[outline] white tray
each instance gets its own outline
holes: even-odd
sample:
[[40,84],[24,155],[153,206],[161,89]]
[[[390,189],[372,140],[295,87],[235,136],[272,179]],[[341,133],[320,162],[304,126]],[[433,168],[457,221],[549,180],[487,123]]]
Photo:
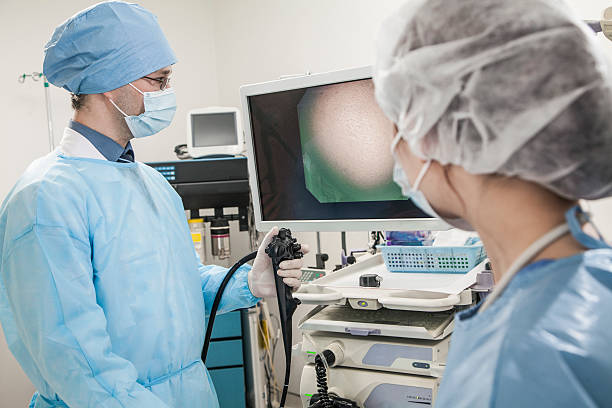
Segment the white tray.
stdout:
[[[353,308],[375,310],[383,307],[391,309],[414,311],[436,312],[450,310],[456,306],[472,304],[472,293],[469,287],[475,284],[478,272],[483,270],[487,260],[483,261],[467,274],[413,273],[407,274],[389,272],[386,268],[381,254],[360,257],[359,262],[320,278],[302,286],[293,296],[305,304],[322,305],[344,305],[348,302]],[[364,274],[376,274],[382,278],[380,287],[374,288],[359,287],[359,277]]]
[[350,334],[354,336],[373,336],[394,337],[411,339],[440,340],[452,333],[454,326],[454,312],[446,312],[428,313],[388,309],[372,310],[355,310],[347,306],[330,305],[332,306],[318,306],[300,320],[298,326],[302,331],[311,332],[318,331]]

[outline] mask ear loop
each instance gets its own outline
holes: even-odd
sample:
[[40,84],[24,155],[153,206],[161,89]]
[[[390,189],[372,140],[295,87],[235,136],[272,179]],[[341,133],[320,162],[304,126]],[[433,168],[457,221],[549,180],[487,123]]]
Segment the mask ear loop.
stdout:
[[[107,97],[107,98],[116,109],[126,117],[130,116],[131,115],[127,115],[124,111],[120,109],[112,99]],[[141,91],[131,83],[127,83],[138,92],[144,96],[144,93]]]
[[128,84],[137,91],[144,96],[146,94],[140,90],[131,83]]
[[401,139],[405,139],[409,143],[409,138],[403,136],[411,136],[417,134],[420,130],[422,126],[424,120],[423,115],[418,115],[414,121],[415,122],[411,128],[407,129],[408,127],[406,123],[411,119],[408,117],[408,113],[407,111],[399,116],[397,127],[398,127],[398,131],[396,135],[391,144],[391,150],[392,154],[393,154],[397,145]]
[[422,167],[418,175],[412,188],[413,191],[417,191],[428,169],[430,168],[432,161],[433,160],[429,159],[427,161]]
[[130,116],[128,115],[122,110],[118,107],[112,99],[107,97],[107,98],[116,109],[122,114],[126,117]]
[[391,153],[394,157],[395,155],[395,151],[397,146],[402,139],[402,136],[401,131],[398,131],[398,132],[394,138],[391,143]]
[[579,206],[583,209],[582,212],[586,218],[585,224],[589,224],[589,225],[594,231],[598,236],[599,240],[606,242],[605,241],[605,240],[599,229],[594,223],[591,219],[591,217],[592,213],[590,204],[587,200],[581,199],[579,201]]

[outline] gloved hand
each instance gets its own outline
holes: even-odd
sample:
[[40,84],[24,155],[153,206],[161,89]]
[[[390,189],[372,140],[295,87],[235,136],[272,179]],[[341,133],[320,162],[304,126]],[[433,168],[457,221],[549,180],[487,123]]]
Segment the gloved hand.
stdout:
[[[273,274],[272,260],[265,251],[266,248],[272,240],[274,235],[278,235],[279,227],[274,227],[267,233],[258,249],[258,252],[248,276],[248,282],[249,288],[254,296],[259,297],[275,297],[276,293],[275,282]],[[303,265],[303,258],[291,260],[281,262],[279,266],[278,275],[282,277],[284,282],[296,291],[300,286],[301,269]],[[308,251],[308,245],[303,245],[301,250],[305,255]]]

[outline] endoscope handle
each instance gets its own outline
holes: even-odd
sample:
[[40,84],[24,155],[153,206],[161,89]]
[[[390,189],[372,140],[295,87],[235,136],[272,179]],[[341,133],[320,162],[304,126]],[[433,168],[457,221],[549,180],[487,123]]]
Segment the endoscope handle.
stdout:
[[301,250],[301,246],[294,237],[292,238],[290,230],[281,227],[278,233],[272,240],[265,251],[271,257],[274,272],[275,284],[279,302],[279,307],[281,302],[288,304],[294,303],[299,304],[299,300],[293,298],[291,288],[285,284],[282,277],[277,274],[281,262],[288,260],[299,259],[303,257]]
[[283,343],[285,351],[285,375],[280,402],[280,408],[284,406],[289,385],[292,337],[291,324],[293,314],[300,303],[299,299],[293,298],[291,288],[285,284],[282,277],[277,274],[281,263],[286,260],[290,260],[302,258],[303,254],[300,245],[295,238],[292,238],[290,230],[281,227],[278,233],[272,240],[266,248],[265,252],[270,256],[272,263],[277,293],[277,297],[283,337]]
[[286,284],[284,282],[282,277],[278,275],[278,266],[274,264],[275,284],[277,293],[277,297],[279,304],[279,308],[282,312],[280,313],[286,312],[285,318],[291,316],[297,307],[301,302],[299,299],[293,297],[292,293],[292,289]]

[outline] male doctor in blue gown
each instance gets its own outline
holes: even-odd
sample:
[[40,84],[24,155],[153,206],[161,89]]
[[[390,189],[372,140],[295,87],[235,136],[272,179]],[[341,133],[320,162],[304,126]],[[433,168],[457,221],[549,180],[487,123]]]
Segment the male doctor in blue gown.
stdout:
[[[203,266],[195,253],[180,198],[159,172],[134,160],[131,138],[151,136],[169,125],[176,111],[176,99],[169,80],[176,59],[153,14],[137,5],[121,2],[106,2],[84,10],[58,26],[45,48],[44,73],[50,82],[71,92],[75,116],[70,122],[57,149],[32,163],[14,186],[0,209],[0,320],[10,349],[37,389],[30,407],[109,408],[185,408],[218,407],[215,389],[200,357],[205,330],[205,317],[227,269],[216,266]],[[263,249],[277,229],[267,235],[252,266],[241,267],[229,283],[220,306],[220,312],[253,306],[261,297],[275,295],[272,266]],[[301,260],[282,263],[279,273],[291,287],[299,287]]]

